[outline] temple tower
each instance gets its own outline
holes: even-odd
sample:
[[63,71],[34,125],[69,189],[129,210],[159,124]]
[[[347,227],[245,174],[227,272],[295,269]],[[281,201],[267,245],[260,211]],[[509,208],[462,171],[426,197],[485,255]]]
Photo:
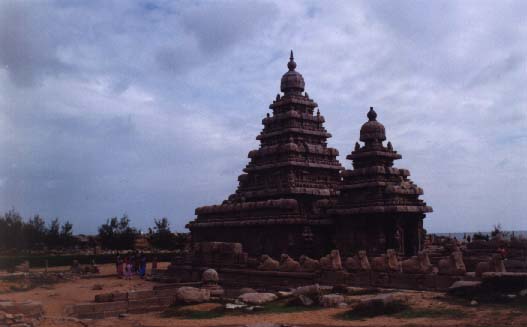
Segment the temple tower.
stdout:
[[377,113],[371,107],[367,115],[368,120],[360,129],[360,141],[364,142],[363,147],[357,142],[353,152],[346,158],[353,161],[353,169],[342,171],[343,181],[338,201],[336,205],[328,211],[334,219],[335,225],[335,244],[345,254],[350,254],[360,250],[367,250],[371,255],[385,253],[386,249],[395,249],[402,255],[413,255],[421,249],[423,240],[423,221],[426,212],[432,212],[432,208],[418,198],[424,193],[422,189],[414,184],[409,178],[410,174],[409,170],[393,168],[393,161],[401,159],[401,155],[394,150],[390,141],[385,145],[382,144],[386,139],[385,127],[377,121]]
[[306,254],[317,256],[324,254],[331,248],[332,221],[322,213],[336,200],[341,181],[340,172],[343,168],[336,158],[339,151],[327,146],[327,139],[331,136],[323,126],[325,120],[319,111],[314,110],[319,106],[304,91],[305,83],[302,75],[297,71],[292,51],[287,65],[288,70],[282,77],[280,87],[282,94],[278,94],[270,107],[273,113],[262,120],[263,129],[256,139],[260,141],[260,148],[249,152],[250,161],[238,179],[239,185],[235,193],[220,205],[207,206],[196,209],[197,218],[187,225],[192,234],[193,241],[221,241],[242,243],[245,251],[252,255],[268,254],[275,256],[285,253],[295,256]]

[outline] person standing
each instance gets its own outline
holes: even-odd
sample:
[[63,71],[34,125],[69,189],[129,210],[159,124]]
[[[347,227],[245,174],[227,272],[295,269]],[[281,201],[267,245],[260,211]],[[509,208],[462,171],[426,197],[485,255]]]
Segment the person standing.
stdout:
[[127,280],[131,280],[132,272],[132,265],[130,256],[127,256],[125,260],[125,277]]
[[116,261],[116,268],[117,274],[119,278],[122,278],[124,273],[124,265],[123,260],[118,251]]
[[154,256],[152,260],[152,265],[151,274],[155,274],[153,273],[157,272],[157,267],[158,261],[157,256]]
[[144,277],[146,273],[147,260],[146,256],[142,253],[141,252],[140,263],[139,270],[139,274],[141,278],[145,278]]

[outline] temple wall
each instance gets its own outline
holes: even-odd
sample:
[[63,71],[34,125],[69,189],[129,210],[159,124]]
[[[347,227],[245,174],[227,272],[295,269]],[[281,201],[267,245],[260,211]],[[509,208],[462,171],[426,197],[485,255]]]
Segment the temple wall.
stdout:
[[328,227],[320,226],[316,226],[311,228],[313,235],[312,240],[307,241],[305,238],[305,225],[257,225],[255,226],[225,227],[201,228],[193,230],[192,235],[193,242],[235,242],[243,244],[243,249],[252,256],[259,256],[263,254],[267,254],[274,257],[278,257],[283,253],[289,253],[293,256],[298,257],[303,254],[307,254],[318,257],[328,252],[328,249],[332,247],[329,237]]

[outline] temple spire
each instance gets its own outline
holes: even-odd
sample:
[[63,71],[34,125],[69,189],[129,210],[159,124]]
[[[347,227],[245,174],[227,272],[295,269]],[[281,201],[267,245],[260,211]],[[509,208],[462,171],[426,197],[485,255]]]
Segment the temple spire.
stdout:
[[367,116],[369,120],[370,121],[375,121],[377,117],[377,113],[374,111],[373,107],[370,107],[368,114],[367,112]]
[[289,61],[287,66],[290,71],[294,71],[296,67],[296,62],[294,61],[293,50],[291,50],[290,55],[290,61]]

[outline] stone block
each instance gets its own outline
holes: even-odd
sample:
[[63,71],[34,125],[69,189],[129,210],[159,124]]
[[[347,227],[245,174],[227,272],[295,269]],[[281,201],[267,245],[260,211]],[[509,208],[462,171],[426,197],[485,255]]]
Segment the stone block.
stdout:
[[139,300],[147,298],[154,297],[155,295],[155,291],[153,290],[141,290],[139,291],[132,291],[128,292],[128,299],[131,300]]
[[113,301],[124,301],[128,300],[128,293],[126,292],[114,292],[113,295]]
[[114,297],[113,293],[106,293],[102,294],[99,294],[95,295],[95,302],[101,303],[104,302],[112,302],[114,298]]
[[154,290],[154,295],[158,297],[176,296],[178,288],[169,288],[167,289],[162,289]]

